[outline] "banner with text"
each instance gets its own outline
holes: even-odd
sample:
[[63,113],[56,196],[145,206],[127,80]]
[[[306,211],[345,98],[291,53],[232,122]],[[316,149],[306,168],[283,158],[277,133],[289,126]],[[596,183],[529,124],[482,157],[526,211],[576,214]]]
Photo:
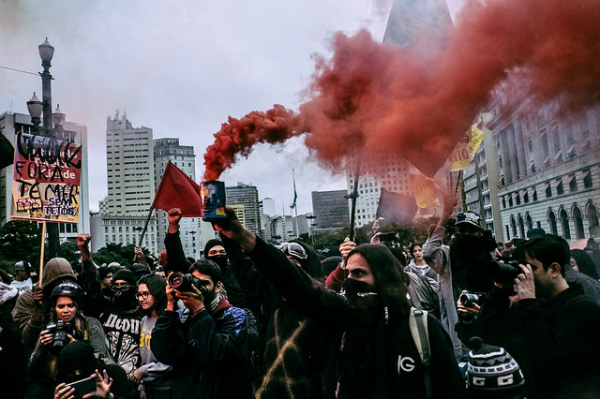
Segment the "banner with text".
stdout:
[[483,139],[483,132],[476,125],[472,125],[471,127],[464,135],[453,151],[449,159],[450,171],[459,171],[465,169],[471,162]]
[[80,191],[80,185],[82,158],[82,145],[49,137],[18,133],[16,137],[15,147],[14,172],[12,194],[11,219],[20,219],[67,223],[78,223],[79,219]]

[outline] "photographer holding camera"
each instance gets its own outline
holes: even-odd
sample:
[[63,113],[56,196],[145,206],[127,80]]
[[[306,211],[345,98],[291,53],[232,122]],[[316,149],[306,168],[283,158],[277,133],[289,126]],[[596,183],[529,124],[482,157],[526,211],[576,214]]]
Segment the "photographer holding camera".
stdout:
[[[167,299],[166,311],[158,319],[152,332],[151,349],[155,356],[160,362],[173,366],[172,398],[250,398],[252,394],[249,376],[249,360],[247,346],[248,320],[244,310],[230,305],[227,299],[222,293],[221,271],[217,264],[209,260],[199,260],[190,267],[191,274],[185,275],[179,272],[172,272],[168,281],[179,288],[168,285],[166,289]],[[191,314],[182,325],[177,309],[177,302],[180,298]]]
[[100,323],[97,319],[84,316],[81,311],[83,293],[81,287],[73,282],[67,281],[55,286],[50,295],[51,310],[49,319],[46,326],[40,334],[39,339],[30,361],[29,368],[30,378],[34,381],[32,389],[36,391],[51,391],[53,387],[52,380],[56,375],[55,360],[65,346],[71,342],[84,340],[88,341],[95,352],[104,357],[109,357],[106,337]]
[[597,360],[600,356],[600,306],[584,295],[582,287],[575,283],[567,283],[565,276],[565,266],[569,261],[566,241],[559,237],[549,235],[529,240],[516,249],[523,252],[524,263],[518,265],[504,264],[505,272],[513,268],[512,276],[508,273],[491,273],[496,285],[484,301],[477,323],[483,339],[491,344],[503,346],[517,361],[522,367],[527,386],[527,398],[571,398],[596,397],[600,391],[600,364]]

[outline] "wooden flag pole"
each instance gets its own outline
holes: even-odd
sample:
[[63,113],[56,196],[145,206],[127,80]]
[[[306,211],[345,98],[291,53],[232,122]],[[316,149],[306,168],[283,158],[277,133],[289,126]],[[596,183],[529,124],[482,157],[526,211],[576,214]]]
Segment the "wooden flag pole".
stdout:
[[42,224],[42,231],[41,238],[42,236],[41,245],[40,261],[39,272],[39,285],[41,286],[43,270],[44,260],[45,243],[46,227],[46,221],[44,220]]

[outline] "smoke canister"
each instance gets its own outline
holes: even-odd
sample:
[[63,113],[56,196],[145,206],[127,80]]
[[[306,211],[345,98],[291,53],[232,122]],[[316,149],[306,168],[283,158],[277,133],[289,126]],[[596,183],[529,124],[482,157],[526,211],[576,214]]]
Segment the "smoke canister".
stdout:
[[200,183],[201,189],[202,219],[206,221],[217,219],[221,219],[226,217],[225,211],[226,203],[225,187],[224,182],[218,181],[209,181]]

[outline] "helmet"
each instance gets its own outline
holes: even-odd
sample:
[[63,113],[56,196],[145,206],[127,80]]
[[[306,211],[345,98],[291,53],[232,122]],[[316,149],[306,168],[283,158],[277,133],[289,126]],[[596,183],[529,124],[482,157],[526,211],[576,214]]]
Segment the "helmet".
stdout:
[[483,221],[480,215],[472,211],[467,211],[458,214],[456,219],[455,226],[462,224],[468,224],[482,230],[483,228]]
[[25,261],[20,261],[16,263],[15,264],[15,272],[18,271],[23,271],[30,272],[32,268],[29,262]]
[[64,296],[72,298],[73,301],[76,302],[79,307],[81,307],[83,299],[83,291],[81,287],[77,284],[70,281],[66,281],[56,286],[52,291],[50,297],[52,303],[55,303],[58,298]]

